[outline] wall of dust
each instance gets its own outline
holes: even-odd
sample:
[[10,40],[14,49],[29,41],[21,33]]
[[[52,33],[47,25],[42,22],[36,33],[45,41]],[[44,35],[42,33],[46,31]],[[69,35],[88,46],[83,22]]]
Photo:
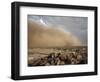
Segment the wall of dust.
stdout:
[[66,32],[63,28],[59,26],[55,26],[45,25],[39,22],[36,22],[32,20],[28,20],[28,46],[29,48],[40,47],[60,47],[75,46],[81,46],[81,43],[79,39],[75,36],[69,32]]

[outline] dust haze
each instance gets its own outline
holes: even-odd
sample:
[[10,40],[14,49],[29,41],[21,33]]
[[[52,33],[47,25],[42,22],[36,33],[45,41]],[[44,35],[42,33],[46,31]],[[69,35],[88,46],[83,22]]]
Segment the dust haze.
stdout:
[[40,22],[35,21],[31,20],[28,20],[28,48],[32,48],[39,47],[41,48],[46,47],[60,47],[75,46],[81,46],[81,42],[78,37],[77,37],[68,31],[64,30],[61,26],[47,25],[45,25]]

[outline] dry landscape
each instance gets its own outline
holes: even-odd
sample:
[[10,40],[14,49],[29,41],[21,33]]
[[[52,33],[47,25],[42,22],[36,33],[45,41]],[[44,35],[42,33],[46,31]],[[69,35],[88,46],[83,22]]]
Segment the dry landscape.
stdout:
[[29,67],[34,66],[43,66],[58,65],[67,65],[74,64],[72,65],[81,64],[85,64],[89,63],[87,61],[88,57],[87,46],[77,46],[79,47],[72,46],[74,47],[59,48],[36,48],[28,49],[28,65]]
[[29,67],[36,66],[43,66],[60,65],[72,65],[87,64],[88,59],[87,40],[87,21],[88,21],[87,17],[83,17],[65,16],[54,16],[36,15],[28,15],[28,59],[27,57],[28,65]]

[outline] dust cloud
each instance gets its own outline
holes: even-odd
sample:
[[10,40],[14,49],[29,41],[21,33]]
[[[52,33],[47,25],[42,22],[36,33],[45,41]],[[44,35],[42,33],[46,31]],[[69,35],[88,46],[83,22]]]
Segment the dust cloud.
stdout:
[[60,26],[45,25],[39,22],[34,21],[32,20],[28,20],[28,48],[41,47],[39,48],[48,47],[61,47],[76,46],[81,46],[81,43],[79,39],[77,38],[79,37],[77,37],[69,32],[68,32],[65,30]]

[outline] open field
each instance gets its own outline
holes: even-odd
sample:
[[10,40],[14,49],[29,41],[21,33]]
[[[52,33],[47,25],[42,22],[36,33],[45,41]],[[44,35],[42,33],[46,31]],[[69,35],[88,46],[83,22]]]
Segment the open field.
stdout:
[[89,63],[87,61],[88,57],[87,46],[76,46],[78,47],[72,46],[74,47],[70,47],[56,48],[36,48],[28,49],[28,66],[42,66],[57,65],[63,65],[78,64],[85,64]]

